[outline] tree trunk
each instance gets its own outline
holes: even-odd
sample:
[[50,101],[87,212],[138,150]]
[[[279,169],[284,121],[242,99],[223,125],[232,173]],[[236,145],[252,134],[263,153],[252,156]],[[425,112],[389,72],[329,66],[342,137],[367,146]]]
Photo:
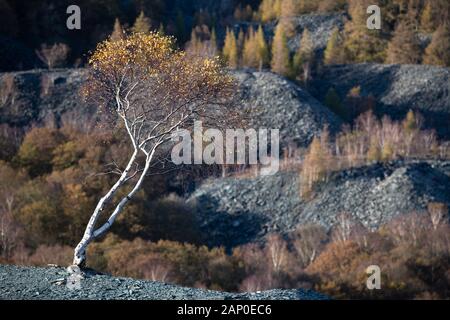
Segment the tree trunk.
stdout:
[[136,148],[124,171],[118,180],[105,196],[100,199],[88,223],[84,234],[82,239],[77,246],[74,253],[73,265],[76,265],[82,267],[85,265],[86,257],[86,249],[89,244],[95,239],[94,233],[94,229],[97,221],[105,206],[114,196],[118,190],[126,181],[129,172],[137,157],[138,152]]
[[100,214],[106,202],[111,200],[111,199],[117,191],[126,181],[127,176],[136,158],[138,153],[136,149],[127,166],[120,178],[107,194],[107,195],[100,200],[87,226],[86,230],[82,239],[75,249],[73,263],[81,268],[86,265],[86,249],[91,242],[101,236],[110,229],[116,218],[123,210],[125,206],[140,189],[147,173],[158,145],[157,144],[147,156],[144,168],[141,175],[132,190],[124,197],[120,201],[109,218],[107,222],[97,229],[95,231],[95,225]]

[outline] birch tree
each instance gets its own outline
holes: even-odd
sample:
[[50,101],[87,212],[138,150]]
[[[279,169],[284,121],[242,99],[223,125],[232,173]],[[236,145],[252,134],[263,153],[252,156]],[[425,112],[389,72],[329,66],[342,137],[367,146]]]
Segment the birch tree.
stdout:
[[86,249],[91,242],[106,233],[111,227],[118,216],[141,188],[146,175],[165,147],[170,146],[171,134],[180,129],[190,129],[195,120],[201,120],[205,123],[219,127],[231,121],[231,99],[235,84],[233,79],[227,75],[217,59],[195,57],[174,49],[174,39],[154,32],[146,34],[137,33],[116,41],[107,40],[99,45],[89,60],[90,68],[90,75],[84,90],[87,97],[98,104],[101,110],[108,112],[119,128],[126,131],[132,151],[128,161],[115,183],[98,202],[87,224],[83,237],[75,249],[73,264],[83,268],[86,261]]

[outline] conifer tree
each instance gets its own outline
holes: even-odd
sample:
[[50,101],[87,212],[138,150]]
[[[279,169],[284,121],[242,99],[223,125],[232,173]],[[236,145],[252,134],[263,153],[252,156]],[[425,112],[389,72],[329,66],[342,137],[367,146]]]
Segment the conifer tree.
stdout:
[[332,155],[330,148],[329,136],[329,132],[326,127],[322,132],[320,138],[315,137],[309,147],[303,163],[300,180],[301,184],[300,192],[302,197],[306,198],[309,197],[313,188],[316,183],[327,179],[329,172],[329,166]]
[[197,37],[197,33],[194,27],[191,32],[191,35],[190,40],[187,44],[186,47],[186,51],[196,54],[198,54],[200,50],[201,42],[201,40]]
[[392,64],[415,64],[419,63],[421,56],[421,51],[420,46],[417,35],[415,33],[411,24],[406,20],[399,23],[394,33],[393,37],[389,43],[387,51],[387,58],[386,62]]
[[244,14],[243,11],[242,6],[240,3],[235,9],[233,16],[236,21],[241,21],[245,20],[243,18]]
[[431,42],[425,51],[424,62],[426,64],[440,66],[445,66],[450,67],[450,28],[448,24],[440,26],[435,32]]
[[141,11],[134,24],[132,28],[132,32],[135,33],[140,33],[147,34],[151,29],[151,22],[149,18],[145,16],[144,12],[142,11]]
[[410,133],[420,129],[420,123],[415,114],[414,111],[410,110],[409,110],[402,124],[404,129],[407,133]]
[[382,156],[379,143],[377,139],[373,137],[371,137],[369,144],[369,148],[367,152],[367,160],[371,162],[378,162],[381,160]]
[[328,41],[327,46],[324,53],[324,64],[329,65],[337,64],[341,64],[345,62],[344,52],[343,41],[342,37],[338,28],[336,27],[333,31]]
[[237,42],[238,54],[239,57],[242,57],[242,54],[244,46],[245,38],[245,34],[242,28],[240,28],[238,34]]
[[214,52],[214,55],[216,55],[218,51],[217,38],[216,32],[214,26],[211,31],[210,37],[208,45],[209,45],[211,53],[212,52]]
[[115,21],[113,31],[111,35],[111,40],[114,41],[124,39],[125,36],[124,31],[120,22],[118,18],[116,18]]
[[[305,14],[313,12],[317,10],[319,5],[319,1],[315,0],[298,0],[298,12],[302,14]],[[337,0],[333,0],[335,1]]]
[[186,45],[185,49],[188,54],[204,57],[214,58],[218,55],[217,40],[214,28],[210,31],[208,26],[204,25],[193,27],[191,34],[191,39]]
[[258,49],[255,32],[253,28],[254,27],[250,27],[247,33],[244,44],[242,57],[243,65],[250,68],[259,68]]
[[433,6],[432,1],[428,1],[425,6],[422,12],[420,21],[422,30],[426,32],[433,32],[436,28],[435,22],[436,24],[435,17],[434,10]]
[[313,42],[309,31],[306,27],[303,32],[302,37],[299,48],[294,56],[294,68],[296,75],[306,83],[309,80],[311,71],[314,61],[314,51]]
[[163,23],[160,23],[158,30],[158,32],[161,36],[165,36],[165,31]]
[[261,19],[262,22],[265,23],[270,21],[276,18],[276,14],[274,8],[275,4],[275,0],[262,0],[262,1],[259,8],[259,12]]
[[273,13],[275,18],[280,18],[282,9],[282,2],[286,0],[275,0],[273,9]]
[[291,76],[291,69],[290,54],[289,49],[287,44],[287,40],[282,24],[278,24],[275,31],[275,35],[273,39],[272,48],[272,54],[271,67],[272,71],[281,75],[286,76]]
[[296,0],[283,0],[281,4],[280,21],[282,23],[287,37],[291,37],[295,35],[296,28],[294,19],[293,19],[296,15]]
[[265,39],[264,32],[262,26],[263,25],[260,25],[257,32],[256,37],[257,47],[258,51],[259,67],[261,69],[268,66],[270,62],[270,54],[268,45]]
[[349,0],[349,12],[352,19],[345,24],[345,30],[346,38],[344,44],[346,54],[346,58],[352,62],[360,63],[361,62],[382,62],[385,60],[386,42],[381,37],[380,30],[369,30],[366,23],[367,19],[366,12],[367,8],[372,2],[368,0]]
[[227,28],[225,41],[224,43],[223,52],[223,56],[224,58],[227,62],[229,67],[234,69],[238,67],[238,61],[239,63],[238,55],[238,51],[236,39],[234,32]]
[[273,4],[273,0],[262,0],[258,10],[258,14],[260,19],[263,23],[265,23],[271,20],[272,13],[271,15],[271,13]]

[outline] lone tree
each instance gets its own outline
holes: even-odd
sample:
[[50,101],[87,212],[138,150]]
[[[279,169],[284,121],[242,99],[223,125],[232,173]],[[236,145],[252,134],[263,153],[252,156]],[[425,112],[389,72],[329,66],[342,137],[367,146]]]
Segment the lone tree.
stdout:
[[86,261],[86,249],[91,242],[106,233],[126,205],[140,189],[149,170],[170,144],[172,134],[181,129],[190,129],[195,120],[201,120],[209,126],[221,127],[232,119],[232,98],[235,85],[233,78],[226,73],[217,59],[202,58],[188,55],[174,49],[174,39],[155,32],[133,34],[123,39],[114,41],[108,40],[99,44],[89,61],[90,67],[90,75],[85,88],[87,97],[98,103],[101,109],[108,111],[119,127],[126,131],[133,151],[125,167],[117,181],[99,201],[88,223],[83,236],[75,250],[73,264],[83,268]]

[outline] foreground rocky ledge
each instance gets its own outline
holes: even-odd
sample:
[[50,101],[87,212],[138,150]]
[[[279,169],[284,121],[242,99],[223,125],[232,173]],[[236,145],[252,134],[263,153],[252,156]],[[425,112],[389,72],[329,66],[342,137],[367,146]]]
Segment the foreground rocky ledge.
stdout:
[[129,278],[118,278],[103,274],[96,273],[91,271],[86,273],[79,283],[81,290],[67,284],[70,274],[63,267],[53,267],[43,268],[0,265],[0,299],[17,300],[23,299],[38,300],[319,300],[328,299],[324,295],[308,290],[299,289],[295,290],[273,290],[255,293],[245,293],[239,294],[181,287],[174,285],[151,281],[137,280]]

